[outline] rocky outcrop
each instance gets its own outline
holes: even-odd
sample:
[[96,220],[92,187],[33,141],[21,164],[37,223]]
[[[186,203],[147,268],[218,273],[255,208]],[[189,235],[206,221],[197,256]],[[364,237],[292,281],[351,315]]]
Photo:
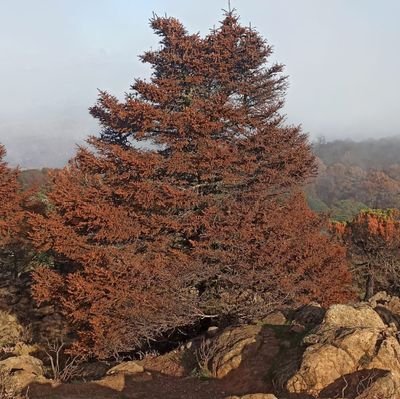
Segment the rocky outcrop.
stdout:
[[374,382],[368,387],[362,393],[355,398],[358,399],[372,399],[376,398],[389,399],[398,399],[400,394],[400,381],[399,376],[392,373],[387,373],[384,377],[380,378]]
[[38,359],[27,355],[25,356],[11,357],[4,360],[0,362],[0,369],[3,374],[9,375],[12,385],[19,390],[21,390],[29,386],[32,382],[40,380],[41,381],[45,380],[44,375],[43,367],[43,363]]
[[400,375],[400,345],[397,339],[395,328],[386,326],[379,315],[370,305],[361,304],[356,306],[342,305],[335,305],[329,308],[321,325],[304,339],[304,343],[308,345],[302,357],[299,369],[287,382],[288,391],[294,393],[306,393],[316,395],[323,389],[339,380],[344,376],[362,370],[374,369],[391,371],[396,377]]
[[274,325],[278,326],[280,325],[284,325],[287,323],[287,319],[283,312],[279,311],[274,311],[276,312],[273,312],[268,315],[262,320],[263,324],[270,325]]
[[372,308],[378,313],[386,325],[390,325],[395,326],[398,330],[400,327],[400,298],[398,297],[388,295],[386,292],[379,292],[369,299],[369,303]]
[[299,308],[295,311],[292,317],[291,321],[293,325],[297,325],[302,326],[306,329],[309,329],[321,323],[325,315],[325,309],[321,307],[321,305],[315,302],[312,302]]
[[224,331],[219,335],[209,340],[208,347],[211,354],[209,363],[209,367],[214,377],[219,378],[223,378],[230,372],[240,366],[243,358],[243,353],[247,346],[252,345],[256,345],[260,346],[262,343],[259,334],[261,330],[261,326],[251,325],[241,327],[231,328]]
[[327,328],[358,328],[356,327],[364,328],[381,329],[385,327],[385,325],[380,316],[374,310],[371,306],[362,303],[354,306],[337,304],[332,306],[328,309],[322,322],[322,327]]
[[142,373],[144,372],[144,368],[136,362],[134,361],[127,361],[129,362],[125,362],[121,363],[114,367],[108,370],[106,374],[108,375],[121,374],[133,374]]

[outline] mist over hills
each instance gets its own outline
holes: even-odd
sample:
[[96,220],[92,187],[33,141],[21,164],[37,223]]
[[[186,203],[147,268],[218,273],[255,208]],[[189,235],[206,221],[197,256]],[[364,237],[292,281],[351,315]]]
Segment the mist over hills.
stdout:
[[[46,167],[63,167],[74,154],[78,145],[84,145],[86,137],[90,134],[95,134],[100,129],[94,124],[83,129],[78,129],[74,131],[73,126],[64,130],[63,134],[45,135],[39,133],[22,135],[7,135],[0,131],[1,143],[5,145],[7,152],[7,160],[11,166],[18,166],[23,169],[34,169]],[[324,140],[324,144],[318,143],[318,139],[313,142],[318,157],[323,159],[327,166],[338,162],[349,165],[357,165],[365,169],[384,169],[393,164],[400,163],[400,135],[391,137],[376,139],[356,140],[348,139]],[[76,131],[84,131],[90,133],[77,134]]]
[[[13,166],[18,166],[23,169],[33,169],[47,167],[51,168],[64,166],[74,154],[78,145],[85,145],[85,135],[70,134],[60,135],[36,135],[5,137],[2,141],[6,147],[7,151],[7,161]],[[392,137],[379,139],[371,139],[360,141],[355,141],[350,139],[344,140],[336,140],[328,141],[324,146],[318,146],[317,155],[324,159],[324,163],[328,165],[332,163],[339,162],[347,164],[355,164],[361,166],[366,169],[370,168],[381,169],[383,163],[388,165],[400,162],[400,135]]]
[[[99,130],[97,123],[91,118],[87,116],[85,109],[77,115],[70,117],[71,113],[69,109],[63,114],[52,109],[48,118],[40,118],[30,111],[25,115],[15,115],[15,119],[19,122],[6,123],[3,118],[0,124],[0,143],[5,146],[7,153],[6,159],[11,166],[18,166],[23,169],[27,169],[47,167],[63,167],[76,151],[76,146],[83,144],[86,138],[90,135],[96,134]],[[29,123],[30,120],[35,122]]]
[[5,143],[7,151],[7,161],[13,166],[18,166],[22,169],[37,169],[45,167],[56,168],[63,167],[72,156],[76,150],[77,145],[85,143],[83,139],[67,137],[54,137],[32,136],[26,137],[17,137]]

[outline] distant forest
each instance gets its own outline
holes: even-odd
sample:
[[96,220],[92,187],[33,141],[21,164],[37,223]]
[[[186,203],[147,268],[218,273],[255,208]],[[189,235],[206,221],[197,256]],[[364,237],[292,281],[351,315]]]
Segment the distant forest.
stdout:
[[[322,138],[313,143],[313,148],[318,160],[319,171],[317,178],[306,188],[309,206],[314,210],[320,212],[329,212],[332,218],[341,221],[349,220],[363,208],[400,208],[400,137],[394,137],[375,140],[369,140],[358,142],[347,140],[338,140],[327,142]],[[25,170],[19,175],[23,188],[45,185],[48,180],[50,168]]]
[[362,208],[400,208],[400,137],[394,137],[375,140],[369,140],[358,142],[347,140],[338,140],[327,143],[323,138],[316,141],[313,145],[314,151],[318,159],[319,170],[317,179],[307,188],[308,201],[311,208],[317,211],[330,212],[333,218],[341,221],[351,219]]

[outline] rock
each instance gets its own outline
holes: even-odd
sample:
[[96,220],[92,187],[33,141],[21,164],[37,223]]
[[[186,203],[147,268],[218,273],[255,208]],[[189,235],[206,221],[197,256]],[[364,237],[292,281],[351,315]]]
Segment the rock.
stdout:
[[356,398],[357,399],[373,399],[371,398],[397,399],[399,398],[400,386],[400,381],[399,377],[394,374],[389,372],[386,376],[380,378],[376,381]]
[[372,297],[369,301],[370,304],[374,309],[380,316],[386,325],[394,325],[398,328],[400,328],[400,298],[398,297],[388,295],[386,292],[379,292]]
[[345,328],[355,328],[359,327],[364,328],[372,328],[381,329],[385,328],[385,325],[378,313],[376,313],[368,304],[362,304],[355,306],[337,304],[332,306],[328,309],[322,322],[323,325],[330,328],[338,327]]
[[119,374],[132,374],[143,373],[145,368],[134,361],[127,361],[129,362],[124,362],[108,370],[106,374],[108,375]]
[[331,342],[327,343],[313,345],[307,348],[303,355],[300,368],[295,375],[290,378],[287,384],[287,389],[293,393],[302,393],[317,394],[323,389],[344,375],[349,374],[356,370],[361,359],[366,356],[372,358],[377,338],[376,333],[370,330],[360,329],[346,334],[337,338]]
[[259,337],[261,326],[251,325],[247,326],[232,328],[226,330],[212,340],[209,346],[214,353],[210,361],[210,369],[214,377],[219,378],[223,378],[231,371],[239,367],[242,361],[244,349],[248,346],[254,344],[260,346],[262,343]]
[[0,311],[0,347],[6,346],[13,345],[20,341],[23,335],[24,329],[22,325],[18,321],[17,317],[4,311]]
[[224,399],[277,399],[275,395],[271,394],[255,393],[257,394],[250,394],[242,396],[230,396]]
[[219,327],[217,326],[210,326],[207,331],[206,333],[207,337],[213,337],[218,333],[219,329]]
[[396,337],[391,335],[385,337],[380,335],[376,343],[375,350],[374,354],[371,360],[365,368],[372,369],[376,368],[377,369],[386,370],[390,371],[400,377],[400,345]]
[[87,380],[98,380],[104,377],[109,369],[109,367],[107,363],[98,361],[99,362],[86,362],[79,365],[79,375],[80,379]]
[[379,304],[388,302],[391,298],[390,294],[389,296],[385,291],[380,291],[371,297],[368,301],[368,302],[372,308],[374,308]]
[[273,312],[268,315],[262,320],[263,324],[272,325],[283,325],[287,324],[287,320],[284,314],[280,311],[276,311],[274,312]]
[[[98,386],[106,388],[107,392],[110,388],[113,390],[114,394],[113,396],[105,396],[108,398],[127,398],[124,393],[126,393],[127,385],[127,376],[121,373],[106,376],[100,380],[93,381],[88,384],[94,387]],[[141,373],[135,376],[131,375],[130,379],[138,379],[141,383],[146,382],[148,383],[153,380],[153,376],[148,373]],[[84,398],[91,399],[100,398],[104,398],[104,396],[99,396],[84,396]],[[129,397],[132,398],[137,397],[137,392],[133,391]],[[115,394],[115,393],[120,391],[121,395]],[[98,392],[95,388],[93,392]],[[79,396],[78,397],[83,399],[83,396]],[[73,398],[77,398],[75,395]]]
[[314,332],[303,340],[310,345],[303,353],[299,370],[287,381],[287,389],[293,393],[307,393],[315,396],[322,390],[344,376],[362,370],[374,369],[390,371],[400,376],[400,345],[396,338],[396,331],[391,328],[387,328],[379,316],[370,306],[364,304],[359,306],[339,305],[333,305],[327,312],[321,325]]
[[107,388],[111,388],[116,392],[122,392],[126,386],[125,377],[123,374],[116,374],[114,375],[110,375],[106,376],[100,380],[96,381],[93,382],[94,385],[102,386]]
[[317,325],[321,323],[323,319],[325,314],[325,310],[321,306],[321,305],[315,302],[312,302],[303,306],[296,310],[293,316],[292,320],[292,324],[301,325],[308,329]]
[[193,341],[189,341],[184,345],[184,349],[188,349],[192,348],[193,344]]
[[298,324],[294,324],[290,327],[290,331],[296,334],[300,334],[305,332],[306,327],[304,325]]
[[19,389],[23,389],[33,382],[39,379],[43,379],[43,365],[42,361],[29,355],[24,355],[26,356],[11,357],[4,360],[0,362],[0,369],[3,373],[5,372],[9,373],[11,379],[15,387]]
[[42,361],[32,356],[26,355],[22,356],[10,357],[4,360],[0,361],[0,367],[13,371],[24,371],[38,376],[43,374],[43,365]]

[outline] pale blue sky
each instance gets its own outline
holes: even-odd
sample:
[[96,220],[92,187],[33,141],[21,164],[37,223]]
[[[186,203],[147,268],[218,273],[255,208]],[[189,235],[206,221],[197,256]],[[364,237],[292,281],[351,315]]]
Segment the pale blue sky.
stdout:
[[[99,130],[86,111],[95,102],[98,88],[105,89],[120,97],[136,76],[148,75],[147,67],[139,62],[137,56],[150,47],[157,47],[157,38],[148,27],[148,20],[154,12],[178,17],[192,31],[200,31],[203,35],[222,18],[221,8],[227,8],[227,0],[186,1],[182,0],[0,0],[0,141],[9,146],[10,157],[15,150],[17,138],[25,136],[46,136],[58,139],[66,145]],[[398,99],[400,86],[400,0],[232,0],[232,4],[238,11],[244,24],[252,23],[275,48],[274,59],[286,64],[286,73],[291,76],[285,111],[290,122],[303,124],[305,130],[313,137],[324,135],[328,137],[376,137],[400,134],[400,104]],[[32,139],[25,139],[26,146],[30,144]]]

